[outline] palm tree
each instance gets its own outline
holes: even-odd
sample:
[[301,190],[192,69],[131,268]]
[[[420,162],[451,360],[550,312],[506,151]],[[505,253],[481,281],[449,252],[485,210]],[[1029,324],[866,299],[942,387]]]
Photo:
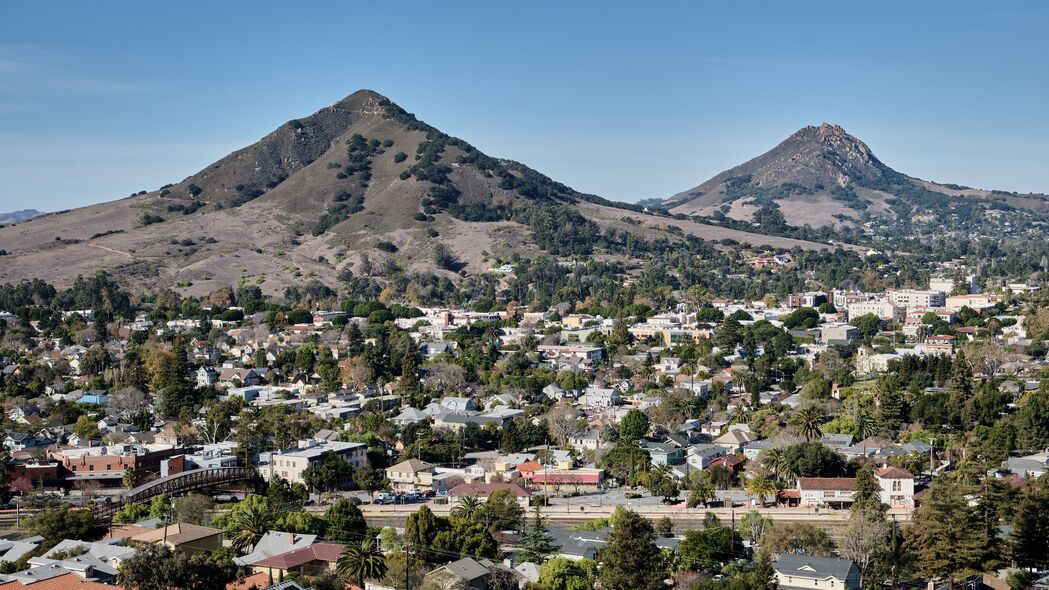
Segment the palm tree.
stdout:
[[367,538],[359,543],[347,545],[336,561],[336,572],[341,576],[353,579],[359,587],[364,587],[364,582],[366,578],[374,580],[385,578],[388,570],[384,555],[379,551],[373,539]]
[[451,514],[454,517],[472,521],[482,508],[482,504],[478,498],[474,496],[463,496],[458,501],[456,507],[452,509]]
[[767,472],[778,479],[783,480],[790,468],[783,448],[776,447],[764,450],[761,455],[760,464]]
[[730,417],[730,423],[745,423],[747,414],[746,413],[746,409],[742,403],[738,403],[735,407]]
[[811,441],[822,437],[822,426],[824,418],[824,413],[815,407],[811,406],[802,409],[795,413],[793,420],[793,427],[795,434],[803,438],[807,441]]
[[760,505],[764,507],[766,498],[769,496],[775,497],[779,490],[777,484],[770,479],[763,476],[755,476],[746,483],[746,489],[747,493],[758,498]]
[[692,487],[689,491],[688,496],[690,503],[705,505],[710,501],[716,498],[716,494],[713,488],[709,483],[703,482],[699,482]]
[[248,547],[254,547],[263,536],[272,528],[274,521],[273,513],[266,504],[253,503],[236,512],[231,523],[230,527],[233,532],[232,543],[239,550],[243,550]]

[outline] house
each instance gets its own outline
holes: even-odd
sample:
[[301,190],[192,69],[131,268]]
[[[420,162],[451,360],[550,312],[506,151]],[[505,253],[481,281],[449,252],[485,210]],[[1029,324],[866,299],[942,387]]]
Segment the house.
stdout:
[[642,448],[648,452],[652,463],[655,465],[676,465],[683,462],[685,454],[683,449],[675,445],[664,443],[656,443],[647,441],[642,444]]
[[40,543],[44,541],[44,537],[38,536],[35,536],[24,539],[16,540],[0,539],[0,563],[5,562],[9,562],[13,563],[23,556],[28,554],[36,550]]
[[395,426],[402,427],[428,420],[428,416],[420,410],[413,407],[409,407],[404,409],[396,416],[391,419],[391,421]]
[[854,500],[856,478],[802,477],[797,479],[797,488],[800,495],[800,505],[805,506],[828,506],[834,508],[844,508],[852,504]]
[[196,372],[196,377],[197,387],[201,388],[205,388],[215,384],[218,379],[218,374],[212,367],[200,367]]
[[860,588],[860,571],[853,561],[845,559],[820,557],[798,554],[781,554],[773,564],[779,590],[831,589],[856,590]]
[[317,542],[318,536],[314,535],[275,531],[268,531],[256,544],[251,553],[232,559],[238,566],[250,566],[266,558],[287,553],[294,550],[309,546]]
[[213,551],[222,547],[222,530],[188,523],[176,523],[129,537],[133,541],[152,544],[163,544],[175,551],[188,555],[201,551]]
[[478,408],[473,398],[467,397],[443,397],[440,402],[440,406],[447,409],[447,411],[455,413],[462,413],[476,411]]
[[723,448],[729,453],[733,454],[741,452],[745,446],[757,438],[747,430],[740,428],[734,428],[730,427],[728,431],[714,440],[713,444]]
[[7,577],[12,579],[0,583],[0,590],[114,590],[115,587],[111,585],[83,579],[75,573],[64,573],[43,579],[38,576],[41,572],[34,570],[27,570]]
[[698,444],[687,447],[686,461],[690,467],[701,469],[705,469],[709,467],[712,462],[724,457],[726,453],[725,449],[719,446],[711,444]]
[[906,469],[894,467],[887,467],[876,470],[876,477],[881,488],[880,497],[882,503],[891,507],[914,507],[914,491],[915,483],[913,475]]
[[519,485],[510,483],[466,483],[455,486],[448,493],[449,503],[454,505],[461,498],[469,496],[474,497],[480,500],[486,501],[491,494],[500,491],[507,490],[517,501],[523,507],[529,507],[531,496],[529,492]]
[[304,483],[303,472],[309,467],[320,465],[328,454],[333,454],[349,464],[355,469],[368,465],[367,448],[366,443],[309,440],[311,441],[299,441],[298,448],[291,449],[278,453],[273,453],[266,463],[260,461],[259,470],[265,480],[269,481],[275,474],[292,483]]
[[604,388],[588,387],[579,398],[579,404],[588,409],[595,409],[608,408],[619,405],[622,400],[619,392],[613,388]]
[[602,439],[601,434],[601,430],[595,429],[580,430],[568,437],[568,444],[578,450],[586,451],[587,450],[594,451],[606,445]]
[[333,572],[338,558],[345,548],[342,544],[323,542],[318,542],[280,554],[264,558],[251,565],[253,571],[259,573],[265,573],[277,579],[293,572],[315,575],[327,572]]
[[393,489],[399,491],[413,491],[419,489],[431,489],[433,484],[433,478],[436,468],[433,464],[417,459],[408,459],[386,469],[386,476],[389,480]]
[[495,587],[492,568],[494,565],[491,561],[485,560],[478,561],[468,557],[447,564],[433,570],[425,576],[423,584],[435,588],[460,588],[466,590],[488,590]]
[[29,580],[43,580],[69,573],[73,573],[86,580],[100,582],[115,581],[121,561],[134,555],[136,549],[123,546],[120,539],[97,542],[89,542],[66,538],[42,555],[30,558],[29,563],[31,570],[8,577],[29,583]]

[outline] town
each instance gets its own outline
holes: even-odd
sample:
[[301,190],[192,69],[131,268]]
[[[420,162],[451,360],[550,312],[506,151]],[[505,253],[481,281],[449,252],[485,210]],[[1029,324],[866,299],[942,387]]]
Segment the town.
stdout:
[[[577,303],[538,308],[509,301],[478,310],[322,298],[294,308],[268,300],[250,283],[195,299],[167,291],[136,299],[102,273],[63,292],[37,281],[2,288],[0,317],[5,463],[0,560],[0,589],[151,588],[150,577],[166,578],[167,588],[433,588],[565,590],[580,588],[997,588],[1049,586],[1049,396],[1045,348],[1049,319],[1040,288],[1018,283],[983,285],[960,263],[935,269],[924,288],[866,292],[818,290],[748,302],[689,293],[660,309],[639,302],[616,308]],[[791,264],[783,254],[754,260],[754,267]]]

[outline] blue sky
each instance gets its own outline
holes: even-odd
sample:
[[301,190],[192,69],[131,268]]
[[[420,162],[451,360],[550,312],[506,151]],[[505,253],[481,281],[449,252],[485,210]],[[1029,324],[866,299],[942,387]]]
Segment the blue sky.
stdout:
[[360,88],[375,89],[442,130],[470,141],[491,155],[520,160],[578,189],[625,201],[673,194],[764,151],[807,123],[835,122],[868,143],[883,161],[903,172],[929,179],[1008,190],[1049,192],[1049,3],[1032,2],[523,2],[503,5],[491,2],[103,2],[8,0],[0,4],[0,211],[30,207],[54,210],[117,198],[182,179],[229,152],[254,141],[288,119],[304,116]]

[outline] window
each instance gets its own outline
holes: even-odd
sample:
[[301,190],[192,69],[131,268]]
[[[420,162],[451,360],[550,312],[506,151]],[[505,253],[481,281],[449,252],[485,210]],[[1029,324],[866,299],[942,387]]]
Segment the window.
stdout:
[[892,480],[892,485],[891,483],[892,491],[902,491],[902,481],[900,480]]
[[89,471],[94,471],[95,467],[92,463],[90,466],[89,464]]

